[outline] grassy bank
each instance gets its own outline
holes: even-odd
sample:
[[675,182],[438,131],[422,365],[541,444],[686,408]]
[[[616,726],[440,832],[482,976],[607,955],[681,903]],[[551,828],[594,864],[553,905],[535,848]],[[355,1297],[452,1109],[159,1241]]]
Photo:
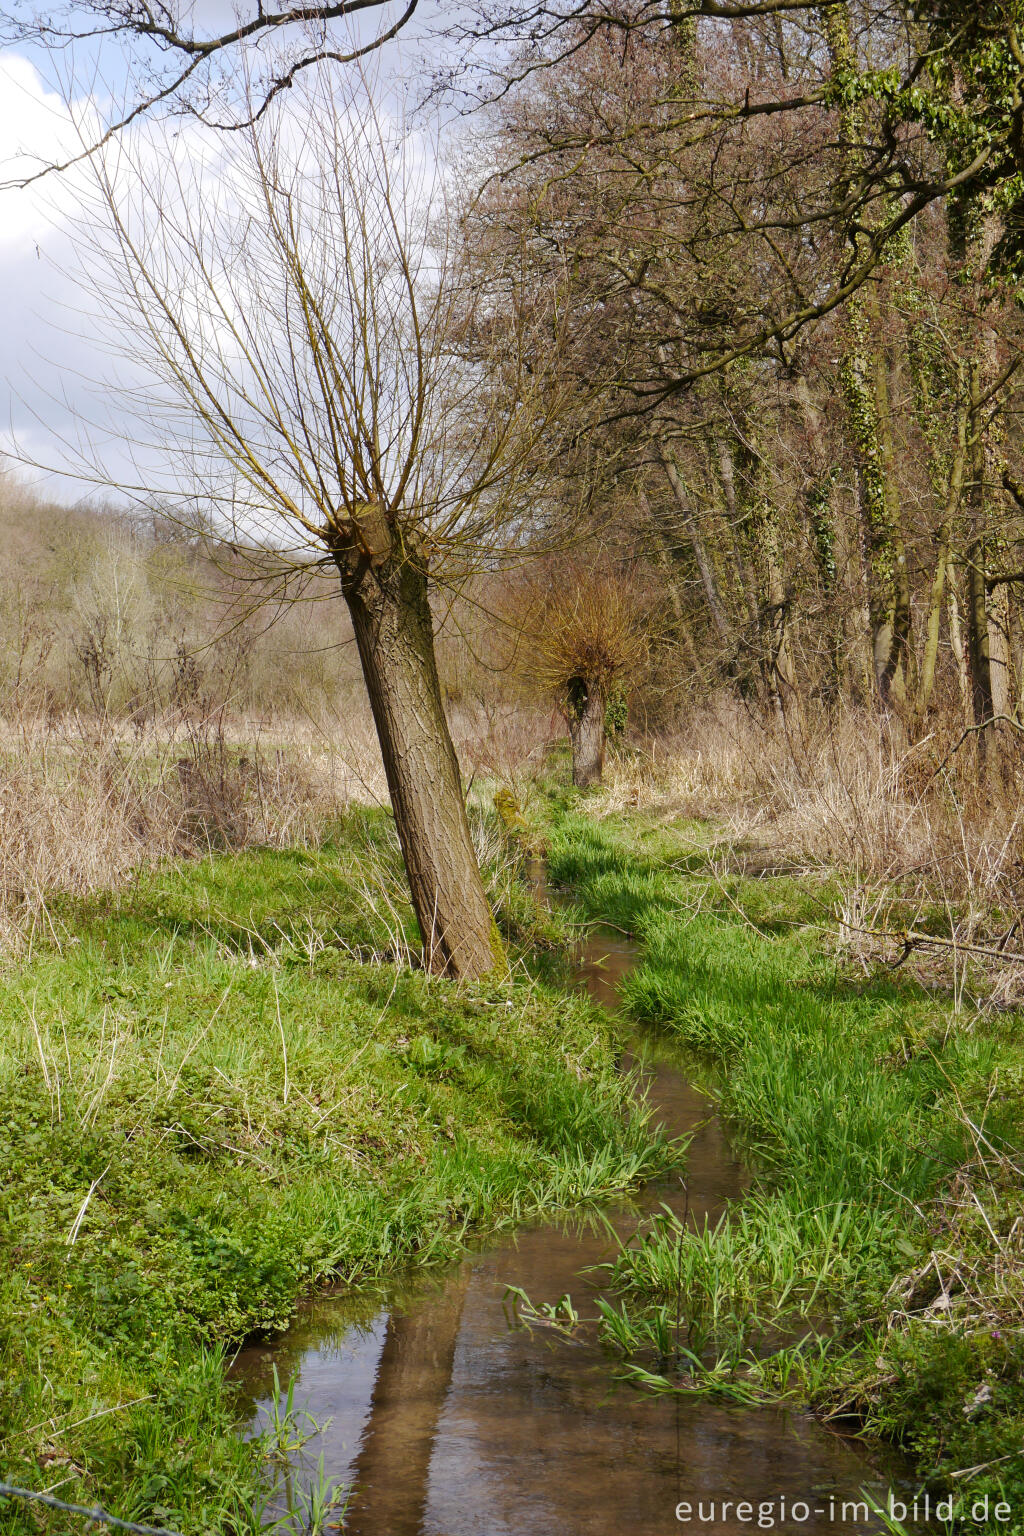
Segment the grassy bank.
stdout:
[[965,1516],[986,1494],[1011,1506],[1008,1520],[991,1521],[993,1529],[1024,1531],[1024,1257],[1019,1216],[1024,1125],[1024,1042],[1019,1014],[962,1007],[893,971],[873,976],[844,966],[828,916],[835,903],[827,880],[728,874],[728,848],[692,821],[664,824],[634,813],[599,820],[563,808],[553,814],[548,869],[588,913],[637,934],[642,960],[625,987],[629,1010],[694,1047],[740,1140],[763,1173],[754,1192],[713,1231],[690,1233],[667,1216],[623,1254],[617,1268],[618,1305],[605,1316],[606,1337],[658,1386],[724,1393],[741,1401],[793,1395],[812,1399],[822,1412],[901,1439],[926,1477],[957,1490]]
[[[6,1479],[197,1536],[257,1529],[260,1492],[271,1474],[260,1443],[242,1444],[223,1368],[226,1349],[250,1330],[280,1327],[303,1291],[330,1274],[365,1280],[411,1260],[426,1263],[451,1255],[469,1233],[623,1188],[665,1156],[629,1111],[614,1065],[612,1026],[583,1002],[531,980],[521,967],[514,980],[458,989],[397,964],[412,920],[400,901],[393,835],[386,817],[353,812],[332,846],[313,852],[256,851],[167,867],[112,895],[59,901],[50,909],[53,937],[0,976],[0,1466]],[[3,1531],[67,1530],[66,1517],[0,1505]]]

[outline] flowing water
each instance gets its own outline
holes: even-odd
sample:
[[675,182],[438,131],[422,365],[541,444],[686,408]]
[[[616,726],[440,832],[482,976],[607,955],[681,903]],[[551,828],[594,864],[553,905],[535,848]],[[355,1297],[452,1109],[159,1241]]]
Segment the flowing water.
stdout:
[[[505,1297],[507,1286],[521,1287],[537,1307],[571,1293],[580,1310],[591,1313],[596,1277],[583,1271],[608,1259],[649,1213],[664,1204],[691,1220],[715,1219],[749,1182],[710,1100],[690,1084],[683,1061],[661,1040],[639,1039],[631,1055],[657,1119],[674,1135],[691,1135],[685,1185],[678,1177],[646,1186],[635,1199],[608,1205],[598,1216],[550,1221],[520,1229],[441,1273],[419,1274],[372,1294],[347,1289],[310,1302],[286,1334],[243,1348],[232,1368],[251,1404],[254,1430],[267,1423],[275,1364],[282,1382],[295,1377],[295,1407],[328,1424],[293,1458],[288,1490],[314,1483],[320,1456],[328,1476],[355,1485],[343,1527],[352,1536],[645,1536],[684,1530],[875,1531],[883,1527],[861,1507],[864,1487],[881,1499],[900,1473],[893,1459],[839,1436],[800,1412],[723,1405],[682,1395],[654,1397],[614,1381],[611,1362],[588,1331],[570,1339],[552,1329],[520,1326]],[[597,1002],[614,1008],[618,983],[634,962],[634,946],[617,936],[597,935],[580,948],[576,977]],[[692,1505],[688,1520],[676,1517],[679,1505]]]

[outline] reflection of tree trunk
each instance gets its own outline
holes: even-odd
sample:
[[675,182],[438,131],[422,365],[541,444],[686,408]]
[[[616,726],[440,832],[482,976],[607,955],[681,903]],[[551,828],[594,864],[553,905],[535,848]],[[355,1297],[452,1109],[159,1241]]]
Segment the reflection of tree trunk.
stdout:
[[353,1477],[356,1490],[344,1529],[351,1536],[420,1536],[427,1508],[430,1464],[439,1420],[448,1394],[469,1271],[464,1265],[437,1296],[418,1303],[413,1314],[393,1312],[389,1318],[367,1424]]
[[572,774],[574,786],[584,788],[599,784],[603,774],[605,743],[605,702],[602,691],[596,684],[581,677],[570,679],[567,691],[567,704],[569,731],[572,751]]
[[397,828],[429,969],[451,975],[474,977],[489,973],[501,960],[501,947],[484,891],[468,825],[459,768],[446,721],[435,659],[433,623],[428,597],[427,573],[422,564],[405,552],[368,555],[364,548],[340,542],[335,552],[381,748]]

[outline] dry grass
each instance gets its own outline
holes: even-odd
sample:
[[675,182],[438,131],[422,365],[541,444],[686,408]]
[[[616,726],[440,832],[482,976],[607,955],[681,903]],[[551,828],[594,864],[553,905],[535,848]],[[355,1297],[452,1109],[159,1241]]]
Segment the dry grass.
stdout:
[[[349,804],[387,804],[387,786],[369,709],[358,698],[346,704],[343,718],[277,720],[232,718],[222,710],[207,718],[170,713],[140,729],[119,720],[9,713],[0,725],[0,950],[17,951],[35,933],[50,931],[49,899],[57,892],[78,893],[117,886],[139,869],[173,857],[199,856],[211,850],[316,845]],[[465,705],[456,710],[452,727],[467,779],[496,775],[509,782],[535,770],[551,732],[548,716]]]
[[49,927],[48,902],[56,891],[80,892],[117,885],[138,868],[170,857],[195,855],[216,848],[307,844],[321,838],[325,824],[342,804],[329,777],[299,751],[262,751],[257,744],[236,745],[215,734],[204,737],[174,727],[128,740],[109,730],[33,721],[0,743],[0,945],[10,949],[34,932]]
[[943,722],[924,738],[913,742],[898,721],[850,710],[834,718],[806,713],[783,722],[761,720],[725,699],[692,718],[685,729],[622,758],[611,766],[602,802],[609,811],[629,807],[714,820],[732,838],[810,865],[842,866],[869,879],[892,880],[943,868],[964,890],[988,898],[999,889],[1021,851],[1021,750],[1014,739],[1006,744],[1005,778],[995,791],[980,792],[972,738],[954,751],[960,733],[954,724]]
[[733,847],[732,863],[739,872],[800,869],[835,872],[843,892],[837,912],[843,944],[862,963],[912,957],[915,968],[949,977],[962,992],[972,969],[987,974],[986,994],[1003,1006],[1020,1004],[1024,983],[1024,921],[1024,760],[1016,733],[1004,740],[999,775],[982,776],[974,736],[964,738],[960,721],[939,720],[927,735],[913,740],[899,720],[851,710],[834,717],[808,711],[765,723],[733,701],[715,702],[672,737],[656,741],[612,764],[598,807],[610,811],[632,808],[665,817],[682,815],[711,821]]

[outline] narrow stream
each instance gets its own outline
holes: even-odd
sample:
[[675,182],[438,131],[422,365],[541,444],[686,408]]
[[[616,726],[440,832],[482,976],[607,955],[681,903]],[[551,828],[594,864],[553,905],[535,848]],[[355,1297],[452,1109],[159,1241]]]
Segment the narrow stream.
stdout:
[[[801,1412],[730,1406],[679,1396],[653,1397],[613,1381],[611,1363],[593,1338],[567,1339],[546,1329],[517,1327],[504,1297],[507,1285],[520,1286],[537,1306],[569,1293],[590,1312],[595,1280],[580,1271],[609,1258],[648,1213],[665,1204],[697,1221],[716,1218],[749,1181],[709,1100],[689,1083],[683,1065],[661,1039],[640,1038],[631,1060],[641,1059],[646,1093],[660,1121],[675,1135],[692,1135],[685,1177],[648,1184],[634,1199],[606,1206],[601,1214],[522,1227],[442,1273],[418,1274],[372,1295],[349,1290],[310,1302],[283,1336],[243,1348],[232,1369],[251,1405],[254,1429],[266,1424],[276,1364],[282,1384],[295,1377],[295,1407],[328,1424],[292,1460],[293,1487],[314,1483],[319,1456],[329,1477],[356,1485],[343,1525],[349,1536],[642,1536],[696,1528],[724,1532],[756,1529],[762,1504],[761,1530],[863,1532],[881,1530],[881,1523],[841,1507],[861,1501],[864,1487],[880,1499],[899,1476],[895,1460],[833,1433]],[[596,1002],[614,1009],[618,983],[634,963],[635,948],[622,937],[598,934],[580,948],[576,977]],[[689,1522],[676,1519],[679,1504],[693,1505]],[[736,1506],[746,1500],[754,1509],[737,1519]]]

